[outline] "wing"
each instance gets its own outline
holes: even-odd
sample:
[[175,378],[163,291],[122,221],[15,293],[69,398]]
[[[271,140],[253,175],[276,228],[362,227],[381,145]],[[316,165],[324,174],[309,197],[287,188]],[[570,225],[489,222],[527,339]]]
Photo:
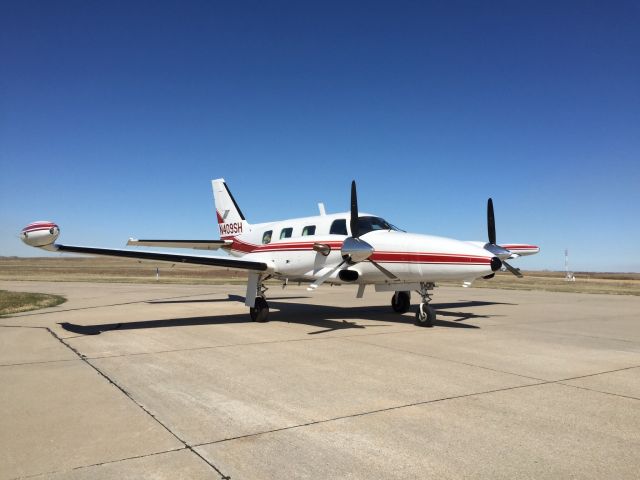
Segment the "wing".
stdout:
[[127,243],[128,246],[146,246],[166,248],[187,248],[203,250],[217,250],[233,243],[229,240],[160,240],[138,239],[130,238]]
[[50,251],[54,251],[96,255],[120,257],[144,260],[148,260],[213,266],[232,268],[263,272],[271,269],[266,263],[246,260],[242,259],[235,259],[220,257],[215,257],[200,255],[173,254],[158,252],[138,251],[100,248],[57,244],[51,244],[44,248]]

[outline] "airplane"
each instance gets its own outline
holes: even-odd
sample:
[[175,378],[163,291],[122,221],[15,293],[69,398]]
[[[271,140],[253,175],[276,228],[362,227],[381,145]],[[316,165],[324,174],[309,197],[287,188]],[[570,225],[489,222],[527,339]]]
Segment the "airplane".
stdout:
[[462,241],[449,238],[405,232],[377,215],[359,212],[355,180],[351,185],[350,211],[328,215],[322,203],[318,204],[320,215],[250,225],[223,178],[211,180],[220,236],[220,240],[128,239],[127,246],[135,246],[226,251],[227,257],[91,247],[60,244],[55,243],[61,230],[54,222],[33,222],[21,230],[21,239],[28,245],[49,251],[111,256],[145,260],[204,265],[246,270],[248,274],[245,302],[253,321],[266,322],[269,314],[265,282],[270,279],[282,281],[284,286],[290,282],[311,283],[306,290],[313,291],[323,284],[358,284],[357,297],[362,299],[366,285],[372,285],[376,292],[392,292],[391,307],[399,314],[406,313],[411,307],[410,291],[416,291],[421,299],[416,312],[416,326],[432,327],[437,314],[430,304],[432,292],[438,281],[461,281],[465,287],[480,277],[490,279],[502,268],[521,278],[521,272],[506,260],[539,253],[540,247],[527,244],[497,244],[493,202],[490,197],[487,207],[488,241]]

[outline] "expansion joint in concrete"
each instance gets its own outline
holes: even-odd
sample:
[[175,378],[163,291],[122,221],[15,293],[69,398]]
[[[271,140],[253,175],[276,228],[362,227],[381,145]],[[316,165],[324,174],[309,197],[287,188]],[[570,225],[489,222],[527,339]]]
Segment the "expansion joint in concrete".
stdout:
[[179,436],[160,420],[150,411],[144,406],[135,400],[124,388],[119,385],[105,373],[89,361],[86,357],[60,337],[51,329],[47,327],[43,327],[55,338],[66,347],[76,354],[79,358],[107,381],[121,392],[138,407],[169,433],[181,443],[185,449],[189,450],[203,461],[219,474],[222,480],[230,480],[231,477],[226,475],[217,467],[211,462],[205,458],[198,452],[187,442]]
[[520,385],[485,391],[436,399],[428,400],[367,411],[320,420],[300,424],[291,426],[227,438],[210,442],[205,442],[194,446],[197,447],[257,436],[284,431],[337,421],[360,417],[418,406],[477,396],[538,386],[556,383],[555,381],[542,381],[542,382],[525,385]]

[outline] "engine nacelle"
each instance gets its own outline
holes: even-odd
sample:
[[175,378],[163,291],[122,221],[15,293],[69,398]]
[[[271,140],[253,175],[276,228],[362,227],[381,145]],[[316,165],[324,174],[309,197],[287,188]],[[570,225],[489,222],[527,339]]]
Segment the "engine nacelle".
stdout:
[[30,246],[37,247],[44,247],[53,244],[58,237],[60,232],[58,225],[49,221],[39,221],[30,224],[23,228],[20,235],[23,242]]

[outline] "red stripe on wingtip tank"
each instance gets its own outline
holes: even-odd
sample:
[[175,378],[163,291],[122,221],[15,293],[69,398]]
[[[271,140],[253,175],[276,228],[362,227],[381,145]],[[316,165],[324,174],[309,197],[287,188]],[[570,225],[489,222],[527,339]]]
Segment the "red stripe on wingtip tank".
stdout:
[[39,230],[47,230],[51,228],[55,228],[59,227],[55,224],[51,222],[37,222],[30,224],[23,228],[21,232],[27,232]]

